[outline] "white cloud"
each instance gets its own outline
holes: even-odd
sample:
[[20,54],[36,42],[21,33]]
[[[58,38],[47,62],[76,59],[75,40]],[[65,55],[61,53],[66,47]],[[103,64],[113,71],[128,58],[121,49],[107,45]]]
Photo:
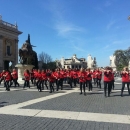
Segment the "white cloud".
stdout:
[[115,21],[110,21],[107,25],[106,27],[108,31],[115,23]]

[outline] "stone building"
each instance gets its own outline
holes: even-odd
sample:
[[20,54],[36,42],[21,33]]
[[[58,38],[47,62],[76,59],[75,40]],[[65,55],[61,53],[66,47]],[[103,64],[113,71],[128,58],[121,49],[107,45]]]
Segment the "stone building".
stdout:
[[19,35],[23,33],[22,32],[18,30],[18,28],[17,24],[14,25],[9,23],[2,20],[2,16],[0,16],[0,71],[4,69],[8,69],[9,68],[9,64],[11,64],[13,68],[18,62],[18,40],[19,42],[18,37]]
[[95,65],[94,62],[92,61],[94,61],[92,57],[91,56],[90,54],[89,57],[91,57],[86,60],[85,58],[77,58],[76,54],[74,54],[71,58],[67,59],[64,59],[62,56],[61,60],[56,60],[56,66],[60,68],[66,68],[64,69],[70,68],[74,69],[72,68],[79,68],[77,69],[84,68],[89,68],[87,67],[92,68],[96,67],[96,63]]

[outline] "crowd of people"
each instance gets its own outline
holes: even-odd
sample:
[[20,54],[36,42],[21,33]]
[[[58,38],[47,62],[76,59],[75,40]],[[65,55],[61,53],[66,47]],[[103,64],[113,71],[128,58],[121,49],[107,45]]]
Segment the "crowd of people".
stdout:
[[[88,91],[92,91],[94,85],[95,85],[100,88],[102,88],[101,83],[102,78],[104,82],[104,95],[105,97],[110,96],[112,89],[114,90],[114,75],[115,73],[111,67],[107,67],[104,69],[99,69],[99,68],[92,70],[90,68],[86,69],[82,68],[80,70],[78,69],[69,69],[71,68],[66,69],[62,69],[58,68],[54,70],[49,69],[45,70],[41,70],[33,69],[29,72],[30,71],[26,69],[25,68],[23,76],[24,74],[23,81],[24,79],[24,84],[23,88],[28,87],[30,88],[30,82],[35,85],[40,93],[44,88],[45,87],[48,89],[50,89],[50,93],[54,92],[56,86],[56,91],[59,91],[59,89],[63,90],[64,85],[62,84],[66,83],[69,84],[71,88],[77,86],[78,83],[80,87],[80,94],[82,94],[86,95],[86,87],[88,87]],[[3,72],[0,72],[0,85],[2,81],[3,81],[7,91],[10,91],[10,88],[13,84],[13,82],[15,87],[18,86],[19,86],[18,79],[18,75],[16,69],[12,69],[14,70],[11,72],[7,70],[3,70]],[[127,84],[128,92],[130,96],[129,83],[130,85],[130,75],[129,71],[127,67],[124,67],[123,71],[121,71],[122,83],[121,96],[123,96],[123,92],[125,87],[125,84]]]

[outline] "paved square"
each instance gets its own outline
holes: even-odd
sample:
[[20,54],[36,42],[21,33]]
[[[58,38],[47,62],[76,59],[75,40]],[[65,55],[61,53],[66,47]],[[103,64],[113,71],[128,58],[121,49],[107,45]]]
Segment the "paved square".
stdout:
[[124,93],[124,97],[120,96],[121,83],[120,80],[116,80],[115,90],[111,92],[111,97],[105,98],[103,94],[103,88],[101,89],[94,87],[92,92],[88,92],[86,87],[86,92],[87,92],[86,96],[82,95],[79,95],[79,87],[71,89],[68,85],[64,85],[64,90],[60,90],[59,92],[55,92],[50,95],[49,90],[43,90],[43,92],[38,92],[36,87],[27,88],[23,90],[23,87],[15,88],[12,87],[10,92],[5,92],[3,85],[0,86],[0,130],[58,130],[130,130],[130,97],[127,92],[127,89]]

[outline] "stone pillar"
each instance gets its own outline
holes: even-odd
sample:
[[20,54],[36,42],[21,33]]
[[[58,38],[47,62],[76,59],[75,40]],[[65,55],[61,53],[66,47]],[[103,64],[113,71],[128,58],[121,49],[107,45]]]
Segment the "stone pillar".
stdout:
[[0,35],[0,71],[3,70],[3,37],[4,36]]
[[31,72],[32,68],[35,66],[33,65],[26,65],[18,64],[14,67],[18,68],[18,79],[21,83],[24,76],[23,73],[24,75],[24,70],[27,69]]

